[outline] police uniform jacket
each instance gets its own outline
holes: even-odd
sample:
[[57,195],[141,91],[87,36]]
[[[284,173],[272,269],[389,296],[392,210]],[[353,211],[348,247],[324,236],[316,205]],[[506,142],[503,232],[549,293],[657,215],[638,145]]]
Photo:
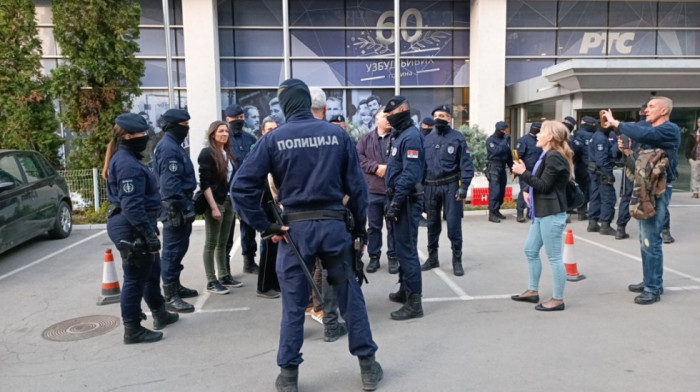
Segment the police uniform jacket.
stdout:
[[463,135],[454,129],[450,129],[447,133],[443,133],[436,130],[425,136],[425,153],[427,168],[426,180],[436,180],[448,177],[457,174],[461,182],[461,187],[468,187],[474,175],[474,167],[471,157],[469,148]]
[[387,188],[392,190],[393,194],[392,203],[402,204],[407,198],[415,193],[417,186],[422,185],[425,175],[426,168],[423,135],[414,125],[402,131],[395,130],[391,133],[393,139],[389,157],[385,181]]
[[540,218],[567,211],[566,196],[566,189],[570,176],[570,166],[566,159],[556,150],[548,150],[536,173],[527,170],[519,176],[523,182],[531,186],[534,197],[534,209],[535,217]]
[[237,134],[229,131],[232,152],[237,161],[239,165],[245,160],[255,144],[257,140],[254,136],[247,132],[242,131]]
[[586,124],[582,124],[572,137],[572,149],[575,153],[574,158],[574,165],[580,164],[587,165],[589,161],[589,146],[595,130],[593,126]]
[[513,161],[512,152],[510,148],[510,138],[505,136],[502,132],[496,131],[486,139],[487,157],[488,162],[495,163],[505,164],[509,167],[512,167]]
[[128,221],[130,225],[145,236],[155,231],[155,218],[148,218],[161,209],[161,199],[155,174],[150,171],[147,166],[140,162],[140,156],[124,145],[120,145],[118,150],[111,159],[108,168],[107,188],[109,201],[112,206],[121,208],[121,213]]
[[166,132],[165,136],[161,140],[156,147],[154,157],[154,171],[159,181],[160,192],[162,201],[172,203],[177,209],[184,210],[191,208],[192,200],[192,194],[197,187],[196,178],[193,165],[186,151],[181,145],[182,141],[170,132]]
[[612,177],[615,157],[611,143],[605,133],[599,130],[594,133],[589,146],[589,159],[596,164],[598,169],[608,177]]
[[268,227],[269,222],[260,206],[261,196],[267,180],[267,173],[271,173],[275,183],[278,187],[278,200],[284,206],[285,212],[294,212],[307,210],[344,210],[343,197],[349,195],[347,206],[355,219],[355,227],[365,227],[368,198],[367,186],[353,142],[342,128],[324,121],[315,119],[310,112],[302,112],[291,115],[287,121],[273,132],[266,134],[259,140],[248,157],[239,167],[231,186],[231,194],[236,211],[242,218],[258,231],[263,231]]
[[541,148],[536,146],[537,142],[536,136],[529,133],[517,140],[516,145],[516,149],[518,152],[519,157],[525,165],[526,169],[531,170],[533,169],[542,152]]
[[678,160],[679,156],[678,151],[680,147],[680,128],[674,123],[668,121],[656,127],[649,125],[648,126],[629,123],[620,123],[618,127],[621,133],[640,143],[640,149],[660,148],[664,149],[669,160],[669,166],[667,170],[667,182],[669,183],[676,180],[678,176],[677,169]]
[[[221,204],[225,202],[229,189],[229,179],[222,181],[218,174],[216,163],[212,154],[215,153],[221,153],[221,151],[216,152],[210,147],[206,147],[201,150],[198,157],[200,188],[203,191],[211,189],[213,197],[217,204]],[[234,173],[235,173],[236,167],[232,162]]]
[[[364,135],[358,142],[356,147],[360,163],[369,187],[369,193],[376,194],[385,194],[386,188],[385,179],[379,177],[375,174],[379,165],[387,164],[387,151],[381,148],[380,137],[376,129]],[[391,136],[391,132],[383,137],[388,140]]]

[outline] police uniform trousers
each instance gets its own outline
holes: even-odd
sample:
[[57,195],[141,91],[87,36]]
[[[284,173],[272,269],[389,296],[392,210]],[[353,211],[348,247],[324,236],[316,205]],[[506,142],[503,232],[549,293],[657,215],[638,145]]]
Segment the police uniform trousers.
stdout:
[[[385,220],[385,214],[386,196],[383,194],[377,194],[369,193],[368,214],[368,244],[367,251],[370,256],[380,257],[382,246],[382,230]],[[392,241],[393,233],[392,227],[387,221],[387,255],[391,256],[395,255],[393,239]]]
[[596,220],[608,223],[613,221],[615,212],[614,207],[616,200],[616,196],[614,186],[610,184],[600,184],[598,180],[598,174],[594,173],[591,177],[591,186],[590,191],[591,196],[588,216],[590,220]]
[[[143,299],[151,310],[158,309],[165,303],[160,290],[160,254],[153,254],[151,264],[142,268],[125,262],[129,251],[119,241],[126,241],[133,244],[135,238],[134,233],[135,229],[131,226],[126,217],[120,213],[109,218],[107,224],[108,235],[120,252],[124,277],[120,300],[122,318],[123,324],[140,322],[142,318],[141,300]],[[152,224],[155,230],[157,222],[153,219]]]
[[178,282],[183,268],[182,261],[189,247],[190,237],[192,230],[192,223],[188,224],[184,223],[180,226],[176,227],[164,225],[162,240],[161,265],[163,285]]
[[417,244],[418,227],[423,207],[423,196],[417,197],[409,197],[402,207],[397,222],[390,222],[393,229],[394,248],[399,264],[399,275],[400,289],[409,291],[412,293],[422,294],[422,278],[420,266],[420,261],[418,257]]
[[439,239],[442,227],[442,209],[444,208],[447,224],[447,229],[448,237],[451,243],[451,248],[453,252],[461,252],[463,239],[462,238],[461,220],[463,216],[463,201],[455,199],[459,185],[458,180],[451,183],[440,185],[425,185],[425,195],[427,215],[428,243],[428,249],[437,249],[439,246]]
[[228,264],[230,260],[230,255],[233,244],[236,220],[238,220],[240,224],[241,238],[241,255],[252,255],[256,254],[257,244],[255,240],[256,231],[236,215],[234,216],[226,247],[226,259]]
[[621,192],[619,203],[618,210],[617,226],[626,226],[631,218],[629,207],[631,199],[633,188],[633,182],[623,173],[623,181],[622,186],[624,187]]
[[574,166],[574,174],[575,180],[579,186],[584,196],[584,204],[578,209],[582,212],[587,211],[590,198],[590,184],[591,180],[590,175],[588,171],[587,165],[580,164]]
[[498,211],[503,203],[504,202],[506,185],[507,180],[506,177],[505,163],[497,162],[489,162],[487,166],[489,184],[489,211]]
[[[343,261],[331,266],[327,273],[330,280],[340,279],[342,283],[332,285],[342,317],[347,322],[349,337],[349,351],[353,356],[372,356],[377,350],[377,346],[372,337],[364,298],[359,285],[354,277],[351,234],[347,231],[345,222],[333,220],[289,222],[291,240],[295,243],[308,269],[312,271],[317,255],[322,261],[325,269],[331,259],[339,259]],[[277,362],[280,367],[299,365],[303,360],[300,351],[304,338],[303,325],[311,288],[290,245],[281,240],[279,247],[276,268],[282,295],[283,314],[281,324],[280,338]]]
[[519,184],[520,190],[517,198],[516,207],[517,210],[523,211],[524,209],[530,207],[525,202],[523,194],[526,190],[529,190],[530,186],[523,181],[519,181]]

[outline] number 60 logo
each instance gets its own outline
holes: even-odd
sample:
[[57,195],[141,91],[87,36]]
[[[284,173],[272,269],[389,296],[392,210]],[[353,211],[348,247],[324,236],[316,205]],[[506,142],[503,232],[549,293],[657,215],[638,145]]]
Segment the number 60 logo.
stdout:
[[[400,28],[407,28],[409,18],[413,17],[415,21],[415,26],[417,29],[413,34],[409,34],[408,30],[401,30],[401,36],[404,41],[411,43],[419,40],[422,35],[422,31],[419,29],[423,27],[423,19],[419,9],[411,8],[403,12],[400,23]],[[393,11],[386,11],[380,15],[377,24],[376,37],[379,42],[386,45],[392,44],[395,42],[394,31],[391,31],[387,38],[384,34],[389,32],[383,29],[395,27],[393,20],[395,15]]]

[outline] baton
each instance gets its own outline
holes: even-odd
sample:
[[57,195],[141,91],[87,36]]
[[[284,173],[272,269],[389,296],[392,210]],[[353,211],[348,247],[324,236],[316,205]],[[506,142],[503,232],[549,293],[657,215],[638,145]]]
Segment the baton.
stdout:
[[[305,263],[303,258],[299,252],[297,247],[291,238],[288,231],[283,234],[284,239],[288,243],[299,262],[301,268],[308,281],[309,282],[321,305],[323,305],[323,299],[320,291],[316,284],[314,283],[313,278]],[[268,202],[274,215],[276,222],[281,225],[285,225],[281,216],[281,212],[277,203],[272,200]]]

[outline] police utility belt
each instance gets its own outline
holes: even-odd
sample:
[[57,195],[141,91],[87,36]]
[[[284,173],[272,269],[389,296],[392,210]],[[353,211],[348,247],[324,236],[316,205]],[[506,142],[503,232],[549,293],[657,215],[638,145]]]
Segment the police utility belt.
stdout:
[[460,179],[460,175],[461,174],[457,173],[452,175],[438,179],[434,180],[425,180],[426,185],[436,186],[449,184],[457,181]]
[[[110,218],[119,214],[122,212],[122,208],[120,206],[112,204],[109,208],[108,210],[107,217]],[[148,218],[153,219],[158,219],[159,215],[159,211],[158,210],[154,210],[152,211],[146,211],[146,214]]]
[[345,222],[347,230],[351,232],[354,228],[354,219],[351,213],[347,210],[306,210],[308,211],[288,212],[283,214],[282,217],[284,224],[295,222],[317,220],[336,220]]

